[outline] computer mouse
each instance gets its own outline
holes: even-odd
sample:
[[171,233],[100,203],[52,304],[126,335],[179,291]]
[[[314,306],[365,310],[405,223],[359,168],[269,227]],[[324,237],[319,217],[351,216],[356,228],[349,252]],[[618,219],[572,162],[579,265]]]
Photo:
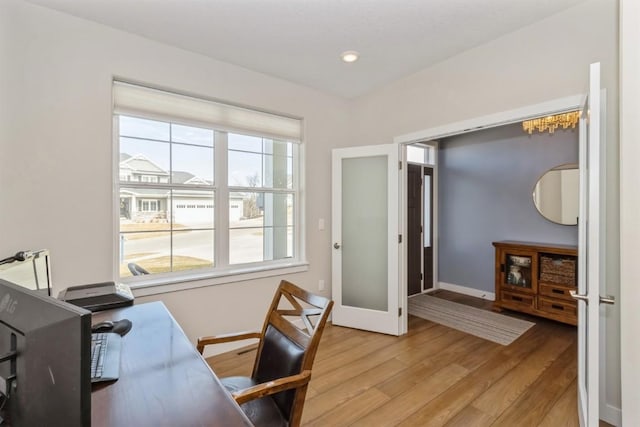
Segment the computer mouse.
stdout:
[[96,324],[92,325],[92,333],[109,332],[113,331],[114,326],[114,321],[110,321],[106,320],[108,321],[103,321]]
[[117,321],[111,321],[109,320],[100,322],[96,324],[92,325],[92,333],[98,333],[111,332],[116,333],[123,336],[131,330],[132,324],[130,320],[126,319],[122,319]]
[[128,319],[122,319],[115,322],[113,322],[113,327],[111,331],[120,335],[123,336],[130,331],[132,326],[132,322]]

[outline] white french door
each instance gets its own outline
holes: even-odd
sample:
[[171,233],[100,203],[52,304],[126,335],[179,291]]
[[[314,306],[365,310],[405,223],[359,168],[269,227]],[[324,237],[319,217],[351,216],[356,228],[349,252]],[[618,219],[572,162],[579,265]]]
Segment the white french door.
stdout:
[[400,331],[398,258],[399,254],[398,199],[398,146],[394,144],[387,145],[363,146],[332,150],[332,295],[334,302],[332,324],[395,335]]
[[580,425],[584,427],[599,426],[600,310],[601,300],[600,289],[604,282],[605,264],[604,247],[605,232],[604,225],[604,201],[603,197],[604,177],[604,163],[601,139],[601,108],[600,63],[595,63],[590,66],[590,82],[588,96],[582,111],[580,122],[580,156],[579,160],[580,180],[579,246],[578,291],[572,294],[578,301],[578,405]]

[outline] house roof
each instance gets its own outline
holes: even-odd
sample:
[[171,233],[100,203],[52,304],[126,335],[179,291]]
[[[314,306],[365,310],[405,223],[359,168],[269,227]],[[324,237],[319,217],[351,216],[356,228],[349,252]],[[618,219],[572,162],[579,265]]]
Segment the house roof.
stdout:
[[[153,175],[168,176],[169,172],[142,154],[130,155],[127,153],[120,153],[120,169],[125,169],[130,170],[134,175],[135,173]],[[171,175],[172,183],[183,184],[188,184],[211,185],[212,182],[185,171],[173,171]]]
[[[131,156],[126,153],[120,153],[120,169],[128,169],[134,172],[157,175],[168,175],[167,171],[142,154],[138,154]],[[123,160],[122,160],[124,156],[130,156]]]

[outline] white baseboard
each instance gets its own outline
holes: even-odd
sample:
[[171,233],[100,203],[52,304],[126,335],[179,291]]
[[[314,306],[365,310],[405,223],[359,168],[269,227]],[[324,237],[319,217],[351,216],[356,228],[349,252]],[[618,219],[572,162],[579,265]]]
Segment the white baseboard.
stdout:
[[438,282],[438,288],[440,289],[447,290],[458,293],[488,300],[495,301],[495,293],[477,289],[471,288],[464,286],[442,282]]
[[612,425],[617,427],[622,426],[622,418],[621,409],[613,406],[609,404],[601,405],[600,412],[600,419]]

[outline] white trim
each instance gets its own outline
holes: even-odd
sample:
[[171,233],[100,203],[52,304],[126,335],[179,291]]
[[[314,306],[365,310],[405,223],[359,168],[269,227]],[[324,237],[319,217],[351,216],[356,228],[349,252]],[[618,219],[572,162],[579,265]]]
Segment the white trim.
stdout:
[[446,290],[470,296],[492,301],[495,301],[495,293],[487,291],[480,290],[468,287],[444,282],[438,282],[438,289]]
[[602,405],[600,409],[600,419],[614,426],[622,426],[622,413],[621,409],[607,403]]
[[422,142],[454,135],[459,135],[470,132],[509,124],[531,118],[573,110],[576,110],[580,108],[584,99],[584,95],[573,95],[571,96],[548,101],[541,103],[466,120],[452,123],[394,137],[394,143],[399,144],[403,144],[417,142]]
[[620,24],[620,79],[619,83],[620,157],[620,285],[618,302],[620,313],[620,338],[621,402],[622,412],[620,421],[617,425],[633,426],[640,425],[640,406],[637,401],[640,394],[640,368],[638,364],[640,357],[640,340],[638,340],[638,325],[640,325],[640,311],[637,306],[640,299],[640,274],[636,264],[639,252],[637,243],[640,236],[640,222],[637,217],[637,213],[640,209],[640,194],[637,187],[638,177],[637,160],[640,156],[640,146],[637,140],[640,130],[640,123],[637,113],[640,109],[640,81],[637,77],[640,73],[640,53],[637,42],[640,37],[640,3],[636,0],[621,0],[619,16]]
[[[304,272],[308,271],[310,265],[306,262],[301,263],[295,263],[273,266],[267,269],[263,266],[258,269],[245,268],[220,271],[213,273],[209,272],[205,273],[184,275],[178,278],[171,279],[164,277],[159,278],[151,276],[143,282],[129,282],[126,280],[121,281],[130,286],[135,297],[140,297],[180,291],[198,288],[258,279]],[[135,276],[138,278],[147,276]]]
[[[218,235],[214,239],[214,247],[215,265],[222,266],[229,266],[229,203],[228,168],[228,133],[223,131],[214,130],[214,139],[215,143],[214,150],[214,163],[214,178],[216,187],[215,196],[215,203],[214,218],[214,225]],[[224,182],[227,185],[219,185]]]
[[401,169],[398,174],[399,178],[398,189],[399,204],[398,205],[398,233],[404,236],[398,249],[398,306],[402,314],[399,319],[399,335],[405,335],[408,331],[408,267],[408,252],[407,245],[408,223],[407,218],[408,194],[408,188],[407,184],[408,176],[408,166],[406,145],[398,144],[398,158],[401,163]]

